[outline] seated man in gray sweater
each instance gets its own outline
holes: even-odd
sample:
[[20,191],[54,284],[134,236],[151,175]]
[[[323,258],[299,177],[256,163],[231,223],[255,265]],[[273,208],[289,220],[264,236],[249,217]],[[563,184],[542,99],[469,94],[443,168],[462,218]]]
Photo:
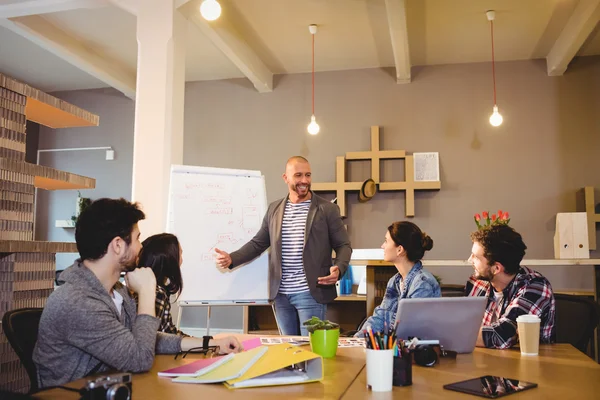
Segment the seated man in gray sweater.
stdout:
[[[38,381],[40,388],[63,384],[97,372],[113,369],[121,371],[140,372],[147,371],[152,367],[155,353],[175,353],[203,347],[203,339],[157,332],[160,321],[155,315],[156,279],[151,268],[135,268],[141,246],[138,222],[146,217],[137,205],[124,200],[101,199],[94,202],[81,213],[76,224],[75,237],[80,258],[60,275],[63,284],[50,295],[40,321],[38,338],[32,358],[38,368]],[[238,352],[241,348],[239,342],[232,337],[221,339],[210,339],[208,346],[218,345],[222,352]],[[120,272],[126,272],[127,288],[119,282]],[[138,295],[138,307],[130,294],[130,290]]]

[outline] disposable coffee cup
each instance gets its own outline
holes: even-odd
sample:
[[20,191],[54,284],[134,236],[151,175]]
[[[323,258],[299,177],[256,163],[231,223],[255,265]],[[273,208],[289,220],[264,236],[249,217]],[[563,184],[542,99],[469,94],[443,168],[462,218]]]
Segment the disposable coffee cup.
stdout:
[[532,356],[538,355],[539,351],[540,325],[540,318],[535,315],[528,314],[517,317],[518,332],[519,338],[521,355]]
[[393,357],[394,349],[382,350],[366,349],[367,384],[368,387],[374,392],[386,392],[392,390],[394,355]]

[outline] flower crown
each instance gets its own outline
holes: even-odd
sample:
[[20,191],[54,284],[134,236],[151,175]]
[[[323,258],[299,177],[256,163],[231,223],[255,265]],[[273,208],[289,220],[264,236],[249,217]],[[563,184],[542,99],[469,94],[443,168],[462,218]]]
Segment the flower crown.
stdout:
[[478,230],[480,230],[488,226],[497,225],[506,225],[510,222],[509,213],[499,210],[497,215],[493,214],[490,219],[489,213],[487,211],[483,211],[481,215],[478,213],[474,215],[474,220],[477,226]]

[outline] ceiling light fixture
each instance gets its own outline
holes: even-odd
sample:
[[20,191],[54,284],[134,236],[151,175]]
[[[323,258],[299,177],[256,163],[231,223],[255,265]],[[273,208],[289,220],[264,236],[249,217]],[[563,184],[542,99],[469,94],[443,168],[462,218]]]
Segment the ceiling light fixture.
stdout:
[[490,124],[495,127],[500,126],[503,121],[503,116],[499,113],[496,98],[496,88],[495,65],[494,42],[494,31],[493,22],[495,18],[495,10],[490,10],[486,12],[487,19],[490,21],[491,35],[492,63],[493,87],[494,104],[493,108],[493,112],[489,119]]
[[311,121],[307,127],[308,134],[314,135],[319,134],[320,128],[316,121],[314,113],[315,105],[314,107],[315,101],[314,93],[315,91],[315,71],[314,67],[315,49],[314,45],[315,41],[315,35],[317,31],[317,25],[313,24],[308,26],[312,37],[312,112]]
[[218,19],[221,14],[221,7],[217,0],[204,0],[200,6],[200,12],[204,19],[211,21]]

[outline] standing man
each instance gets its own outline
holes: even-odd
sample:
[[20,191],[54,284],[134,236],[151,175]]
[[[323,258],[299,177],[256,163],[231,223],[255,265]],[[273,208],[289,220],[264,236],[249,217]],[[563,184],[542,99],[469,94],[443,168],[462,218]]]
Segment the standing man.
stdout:
[[527,248],[520,234],[507,225],[492,225],[471,233],[473,244],[469,261],[473,265],[474,273],[466,285],[466,295],[471,296],[484,296],[488,298],[486,309],[476,345],[482,347],[505,349],[510,348],[518,342],[517,317],[524,314],[537,315],[540,319],[540,343],[555,343],[555,300],[550,282],[538,272],[520,265]]
[[[288,186],[289,195],[270,204],[260,229],[252,239],[238,250],[230,254],[216,248],[217,266],[231,269],[248,262],[257,257],[270,247],[271,251],[269,259],[270,293],[268,298],[275,300],[276,319],[281,331],[285,335],[308,335],[307,330],[301,323],[314,316],[325,320],[326,304],[337,298],[335,284],[346,272],[352,252],[348,235],[341,218],[338,206],[314,194],[311,190],[311,171],[309,163],[304,157],[295,156],[288,159],[283,179]],[[332,267],[332,248],[337,254]]]

